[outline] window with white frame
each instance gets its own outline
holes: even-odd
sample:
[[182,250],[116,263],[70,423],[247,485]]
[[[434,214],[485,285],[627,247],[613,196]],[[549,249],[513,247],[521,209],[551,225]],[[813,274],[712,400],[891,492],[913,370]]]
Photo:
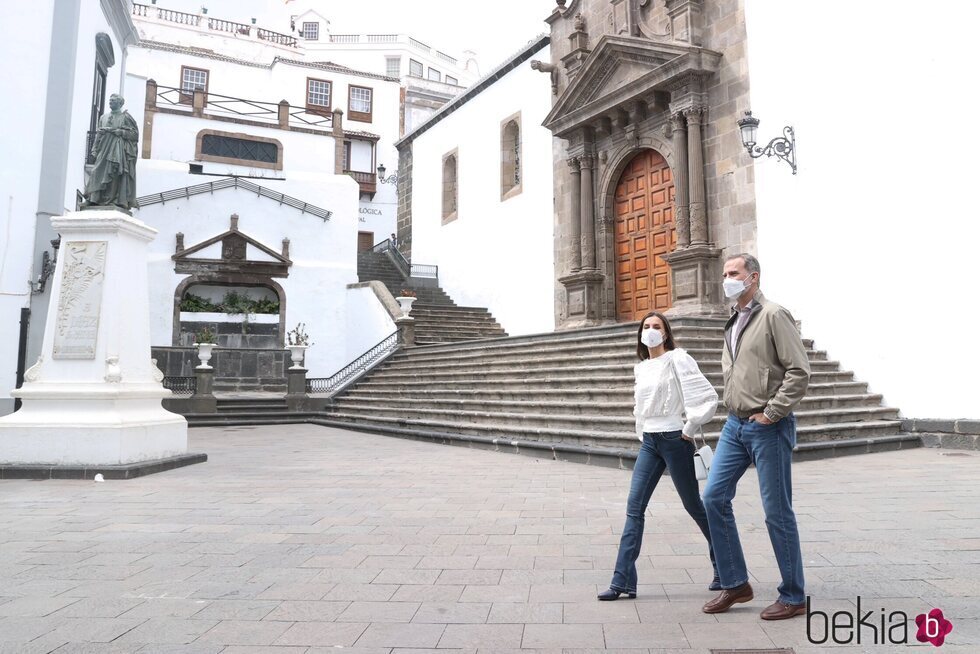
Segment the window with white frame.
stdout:
[[307,109],[311,109],[319,112],[330,111],[331,107],[332,83],[329,81],[311,78],[308,78],[307,101]]
[[428,70],[428,79],[434,81],[441,81],[442,77],[441,72],[437,70],[430,67]]
[[349,101],[348,114],[350,119],[358,121],[371,122],[372,118],[373,91],[370,87],[349,86]]
[[446,75],[445,79],[445,83],[453,85],[458,86],[458,79],[454,77],[447,75]]
[[409,75],[413,77],[417,77],[419,78],[423,77],[424,67],[422,63],[416,60],[410,59]]
[[195,90],[200,90],[206,93],[208,89],[209,73],[207,70],[182,66],[181,71],[181,86],[180,101],[183,103],[191,103],[193,99],[193,94]]
[[314,41],[319,39],[319,22],[304,22],[302,26],[302,35],[304,39]]
[[401,57],[386,57],[386,75],[389,77],[393,77],[397,78],[401,76]]

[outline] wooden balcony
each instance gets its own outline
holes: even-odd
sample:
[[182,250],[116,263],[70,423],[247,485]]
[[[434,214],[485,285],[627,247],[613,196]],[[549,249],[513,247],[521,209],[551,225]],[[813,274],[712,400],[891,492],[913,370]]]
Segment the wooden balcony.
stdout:
[[373,173],[345,170],[344,172],[354,178],[358,183],[360,187],[360,193],[373,196],[377,190],[377,176]]

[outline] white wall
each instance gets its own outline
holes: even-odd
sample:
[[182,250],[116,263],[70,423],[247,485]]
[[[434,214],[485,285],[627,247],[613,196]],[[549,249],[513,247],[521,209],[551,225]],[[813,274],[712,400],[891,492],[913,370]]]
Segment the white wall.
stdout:
[[[149,276],[151,316],[151,341],[153,345],[172,345],[174,291],[178,283],[189,276],[175,274],[173,259],[177,232],[183,232],[185,247],[190,247],[228,230],[230,213],[239,214],[239,230],[277,252],[281,251],[283,238],[289,238],[291,266],[288,278],[274,280],[282,286],[286,297],[286,327],[291,329],[303,321],[314,345],[307,353],[306,364],[312,376],[326,376],[346,364],[348,344],[347,285],[356,282],[357,184],[347,176],[303,174],[295,173],[286,181],[257,183],[334,212],[329,222],[238,188],[143,207],[136,216],[160,232],[150,246]],[[184,166],[174,163],[140,160],[138,170],[142,193],[152,193],[198,184],[216,179],[187,174]]]
[[[976,206],[976,152],[980,150],[980,133],[974,128],[975,84],[974,27],[980,20],[980,4],[958,2],[954,11],[928,11],[910,0],[830,0],[821,4],[751,0],[746,3],[752,109],[761,122],[759,139],[764,145],[788,123],[797,130],[800,173],[794,177],[785,163],[763,159],[755,164],[760,256],[766,296],[786,305],[803,324],[804,333],[855,373],[908,418],[980,418],[976,395],[980,350],[976,345],[977,303],[970,282],[975,278],[980,229]],[[787,41],[787,26],[797,26]]]
[[0,107],[0,122],[7,127],[0,140],[7,155],[0,159],[0,415],[11,412],[14,404],[8,393],[15,386],[20,314],[21,309],[27,307],[30,299],[27,280],[34,275],[32,259],[40,173],[49,59],[53,3],[36,3],[0,3],[0,25],[32,25],[31,29],[8,29],[0,43],[0,58],[6,62],[17,61],[17,65],[6,67],[3,86],[8,101]]
[[[348,289],[346,298],[347,312],[347,353],[345,365],[358,357],[390,335],[396,330],[395,323],[373,290],[367,286]],[[325,376],[331,375],[338,370],[330,370]]]
[[[531,69],[526,61],[413,141],[412,263],[439,265],[440,286],[460,305],[487,307],[510,335],[552,331],[554,327],[553,295],[552,136],[541,124],[552,105],[549,77]],[[521,111],[523,193],[501,202],[501,121]],[[458,219],[442,226],[442,157],[458,148],[459,178]],[[547,46],[534,55],[534,59],[550,60]]]

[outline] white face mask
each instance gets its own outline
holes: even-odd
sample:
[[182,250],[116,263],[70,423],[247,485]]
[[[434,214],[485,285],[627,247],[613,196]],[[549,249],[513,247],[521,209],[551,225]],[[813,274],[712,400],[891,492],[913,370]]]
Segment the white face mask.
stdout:
[[725,295],[728,299],[736,300],[752,285],[751,276],[744,280],[740,280],[729,278],[723,279],[723,287]]
[[641,342],[649,348],[656,348],[664,342],[664,336],[658,329],[652,328],[644,329],[641,335]]

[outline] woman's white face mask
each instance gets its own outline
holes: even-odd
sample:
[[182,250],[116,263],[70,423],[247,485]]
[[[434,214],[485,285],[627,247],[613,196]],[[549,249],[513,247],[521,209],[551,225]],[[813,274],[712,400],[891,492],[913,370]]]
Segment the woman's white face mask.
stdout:
[[641,335],[641,341],[647,348],[655,348],[664,343],[664,337],[661,331],[655,328],[651,327],[644,329]]

